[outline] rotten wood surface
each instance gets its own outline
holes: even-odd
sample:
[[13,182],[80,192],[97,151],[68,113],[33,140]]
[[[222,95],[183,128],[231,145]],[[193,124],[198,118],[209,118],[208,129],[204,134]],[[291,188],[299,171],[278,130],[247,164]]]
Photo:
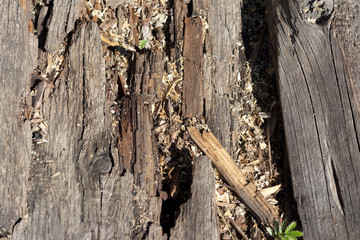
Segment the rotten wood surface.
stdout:
[[[140,93],[129,99],[124,99],[122,107],[130,112],[130,116],[124,114],[122,124],[129,120],[131,128],[126,132],[132,135],[134,142],[128,143],[126,151],[118,151],[118,144],[113,131],[114,120],[109,107],[116,96],[116,80],[110,94],[106,89],[105,68],[101,40],[97,24],[91,22],[78,24],[71,29],[72,24],[71,13],[65,20],[63,14],[69,8],[59,6],[55,3],[54,9],[58,7],[60,11],[49,12],[51,24],[55,24],[54,19],[58,19],[57,25],[49,30],[45,49],[50,52],[38,51],[41,58],[37,64],[38,42],[35,35],[28,30],[28,20],[25,13],[15,1],[1,6],[4,17],[2,25],[6,27],[0,36],[3,48],[1,62],[2,93],[1,98],[1,132],[5,134],[1,146],[3,172],[0,174],[1,184],[1,198],[0,236],[16,239],[159,239],[163,237],[160,224],[161,200],[156,194],[160,180],[157,163],[157,147],[151,133],[152,119],[149,108],[144,102],[152,92],[150,81],[156,80],[151,75],[155,69],[163,69],[156,63],[164,57],[155,52],[153,57],[137,56],[138,73],[147,72],[134,78],[136,82],[143,83],[144,98]],[[37,65],[43,63],[42,59],[60,50],[60,42],[66,42],[64,59],[59,77],[54,83],[30,79]],[[23,113],[29,108],[38,110],[41,122],[46,128],[42,134],[32,131],[30,124],[34,124],[34,115],[28,116]],[[47,139],[39,144],[34,142],[34,138]],[[64,22],[69,22],[68,26],[64,29]],[[125,160],[128,156],[132,157],[129,161]],[[34,94],[29,96],[31,90]]]
[[360,235],[360,229],[358,225],[360,221],[360,179],[359,175],[360,167],[359,143],[360,131],[360,121],[359,94],[360,90],[359,71],[360,52],[358,46],[360,37],[359,26],[360,21],[359,14],[359,1],[322,1],[322,5],[317,1],[300,1],[296,3],[292,1],[268,1],[268,23],[274,49],[275,63],[278,69],[278,79],[284,122],[287,148],[291,172],[293,188],[302,225],[305,239],[358,239]]
[[277,219],[277,209],[269,203],[266,200],[262,194],[256,189],[256,185],[252,182],[248,181],[247,179],[235,162],[224,148],[212,133],[205,130],[201,133],[195,127],[188,127],[187,129],[191,137],[195,142],[210,159],[225,179],[234,189],[236,193],[257,219],[259,219],[263,224],[270,225]]
[[[3,197],[0,201],[0,237],[10,237],[14,239],[159,239],[166,238],[160,225],[160,216],[162,200],[158,195],[161,179],[158,169],[158,148],[154,140],[152,115],[150,104],[158,99],[159,88],[165,67],[165,53],[158,50],[135,54],[130,72],[132,91],[130,96],[118,96],[117,79],[109,83],[105,77],[105,65],[98,25],[81,17],[86,10],[83,2],[71,0],[50,2],[38,12],[37,26],[32,26],[29,17],[31,13],[30,1],[7,1],[0,6],[2,29],[1,35],[1,107],[0,127],[3,137],[0,146],[2,170],[0,176],[0,192]],[[189,39],[200,48],[193,53],[188,51],[190,61],[200,63],[195,68],[189,61],[184,71],[198,79],[188,77],[186,81],[196,81],[194,94],[204,95],[197,103],[195,113],[206,118],[215,134],[230,153],[234,153],[236,149],[236,114],[231,111],[230,102],[240,97],[234,92],[241,59],[240,48],[236,44],[241,32],[241,6],[237,3],[219,0],[215,1],[174,1],[167,36],[169,48],[168,55],[172,62],[179,62],[183,52],[183,47]],[[196,159],[194,169],[198,176],[194,176],[192,190],[194,195],[187,204],[181,207],[181,215],[170,238],[175,239],[179,236],[195,236],[199,239],[205,235],[213,239],[218,237],[214,216],[213,177],[209,163],[202,158],[200,162]],[[49,58],[64,50],[64,61],[59,68],[58,78],[38,76],[33,72],[51,69]],[[114,119],[110,109],[113,101],[121,97],[119,119]],[[204,18],[208,23],[207,35],[203,42],[203,31],[194,36],[191,27],[204,30]],[[125,1],[111,1],[112,6],[117,7]],[[201,226],[194,232],[194,222],[202,222]],[[33,130],[35,125],[41,125],[42,133]],[[200,210],[205,214],[198,214],[197,206],[206,203]],[[194,104],[187,98],[186,105]],[[138,20],[134,16],[132,24]]]
[[202,74],[203,44],[203,36],[204,32],[202,19],[199,17],[189,17],[185,19],[184,47],[183,49],[184,65],[184,88],[183,95],[184,99],[183,110],[183,115],[189,118],[194,117],[198,117],[202,116],[203,112],[203,81]]

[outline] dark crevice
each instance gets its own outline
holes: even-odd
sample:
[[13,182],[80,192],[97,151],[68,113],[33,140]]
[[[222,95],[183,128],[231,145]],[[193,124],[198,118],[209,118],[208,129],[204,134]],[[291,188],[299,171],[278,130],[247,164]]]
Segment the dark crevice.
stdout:
[[163,230],[163,233],[167,234],[169,240],[171,228],[173,228],[180,213],[180,209],[181,205],[188,201],[191,197],[191,186],[193,177],[192,174],[192,158],[190,154],[189,150],[185,149],[180,150],[174,147],[170,150],[171,154],[171,159],[167,165],[167,170],[164,175],[164,179],[162,182],[162,190],[161,188],[163,202],[162,207],[160,218],[160,222]]
[[123,169],[123,170],[120,174],[120,175],[122,178],[125,174],[127,170],[125,169]]
[[78,29],[81,25],[82,21],[79,19],[78,18],[75,22],[74,27],[74,29],[67,34],[64,40],[65,43],[66,41],[65,48],[65,52],[66,54],[69,53],[69,49],[71,45],[74,40],[75,32],[76,34]]
[[193,0],[190,0],[188,4],[187,5],[187,17],[189,17],[193,16],[193,10],[194,12],[193,7]]
[[[53,10],[54,4],[52,0],[47,6],[43,6],[37,5],[34,9],[39,12],[36,16],[35,21],[35,25],[38,32],[37,31],[38,41],[38,48],[46,52],[45,47],[48,32],[48,28],[51,18]],[[47,8],[47,11],[44,17],[41,16],[41,13],[43,9],[44,9]]]
[[148,238],[150,227],[153,223],[154,222],[148,222],[147,225],[146,230],[141,238],[141,240],[146,240]]
[[331,161],[332,175],[333,175],[336,188],[337,196],[339,200],[341,207],[342,212],[344,210],[344,206],[343,199],[341,193],[339,181],[336,173],[335,167],[333,161]]
[[[295,202],[291,181],[290,169],[286,149],[283,121],[281,109],[277,110],[273,108],[274,104],[280,104],[278,81],[276,81],[277,53],[277,47],[271,44],[270,34],[273,29],[270,22],[266,22],[266,11],[265,0],[254,1],[252,0],[244,0],[242,10],[242,34],[244,50],[244,56],[240,56],[240,60],[245,57],[249,63],[251,70],[250,74],[253,86],[253,94],[259,107],[259,112],[271,112],[271,118],[265,120],[263,125],[265,129],[275,124],[273,131],[269,135],[269,139],[271,147],[271,161],[279,175],[272,184],[282,184],[282,190],[275,195],[279,203],[279,207],[284,214],[284,218],[290,221],[299,220],[296,201]],[[291,37],[293,38],[298,34],[294,26]],[[290,26],[293,26],[292,19],[286,18]],[[246,73],[242,73],[242,78],[245,74]],[[287,5],[287,12],[289,10]]]
[[115,164],[115,163],[112,153],[111,148],[111,144],[110,144],[108,149],[110,162],[111,162],[111,167],[109,171],[106,173],[110,175],[112,172],[114,168]]
[[165,51],[167,56],[170,57],[171,55],[171,48],[172,50],[175,46],[176,41],[175,36],[175,26],[174,7],[174,0],[168,0],[167,6],[169,15],[164,26],[163,32],[164,32],[166,46],[165,47]]
[[14,233],[14,232],[16,225],[20,223],[21,222],[23,218],[19,218],[14,224],[12,227],[12,233]]

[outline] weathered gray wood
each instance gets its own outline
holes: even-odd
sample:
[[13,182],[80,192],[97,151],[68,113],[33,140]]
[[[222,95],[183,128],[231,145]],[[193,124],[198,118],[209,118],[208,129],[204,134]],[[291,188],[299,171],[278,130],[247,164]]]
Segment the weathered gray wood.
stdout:
[[29,173],[31,141],[30,123],[22,120],[25,109],[25,98],[28,93],[28,83],[30,79],[30,75],[36,66],[37,60],[37,41],[35,36],[28,31],[28,21],[25,13],[17,1],[5,0],[0,6],[0,12],[1,16],[0,23],[1,28],[0,41],[0,105],[0,131],[2,136],[0,143],[0,163],[1,167],[0,174],[0,193],[1,197],[0,204],[0,237],[10,234],[16,222],[25,217],[26,213],[26,199],[28,187],[26,183]]
[[[111,134],[113,120],[110,113],[110,106],[105,97],[105,67],[102,55],[100,36],[97,25],[92,23],[78,27],[70,45],[67,67],[63,72],[63,77],[56,81],[54,91],[47,99],[43,99],[42,113],[48,125],[48,143],[43,143],[32,149],[36,153],[31,165],[29,182],[28,203],[28,216],[16,225],[13,235],[15,239],[35,239],[137,239],[161,236],[161,228],[159,223],[161,207],[161,199],[155,195],[159,180],[156,163],[157,159],[152,152],[156,153],[157,149],[151,136],[151,115],[143,99],[137,95],[133,98],[131,108],[133,125],[142,127],[134,128],[134,144],[119,156],[112,143]],[[125,155],[133,153],[134,158],[132,169],[123,169],[121,160]],[[147,77],[139,75],[145,86],[150,86],[146,81]],[[139,66],[144,66],[145,57]]]
[[211,165],[211,161],[206,156],[202,156],[194,161],[193,180],[191,189],[192,195],[188,201],[181,206],[180,215],[173,230],[172,229],[170,239],[219,239],[217,228],[215,197],[215,175]]
[[110,172],[113,164],[110,150],[110,135],[111,127],[109,107],[105,101],[105,68],[104,61],[101,57],[101,42],[97,27],[94,23],[80,27],[69,49],[68,63],[69,67],[65,71],[64,76],[57,80],[51,96],[44,96],[41,108],[44,120],[47,124],[47,142],[33,147],[33,153],[28,184],[29,188],[28,197],[28,216],[22,220],[14,230],[14,239],[21,239],[98,238],[99,234],[98,224],[102,222],[101,210],[104,204],[102,197],[102,186],[101,175]]
[[[360,56],[360,51],[356,46],[359,42],[359,36],[358,26],[360,22],[358,13],[359,5],[358,1],[339,1],[333,6],[331,1],[327,1],[317,9],[311,9],[315,3],[311,1],[303,1],[298,5],[291,1],[268,1],[269,24],[275,55],[275,62],[278,68],[278,78],[284,121],[287,145],[294,192],[306,239],[358,239],[360,235],[360,230],[357,226],[360,222],[360,180],[358,172],[360,171],[359,138],[359,69],[358,64]],[[325,14],[333,12],[331,18]],[[305,7],[310,6],[310,11]]]
[[239,93],[239,88],[237,87],[238,75],[245,63],[243,56],[245,55],[237,44],[241,39],[242,24],[241,17],[241,4],[237,1],[216,0],[216,1],[196,1],[193,1],[193,13],[202,16],[208,27],[204,41],[203,67],[204,115],[211,130],[217,138],[233,157],[237,148],[238,132],[238,123],[239,111],[231,111],[231,104],[234,104],[240,98]]
[[80,0],[65,0],[63,1],[53,1],[51,9],[47,9],[51,12],[50,18],[46,24],[48,26],[47,30],[45,48],[48,52],[53,53],[60,48],[62,42],[68,34],[74,29],[75,25],[75,21],[80,18],[81,10],[82,12],[86,3]]

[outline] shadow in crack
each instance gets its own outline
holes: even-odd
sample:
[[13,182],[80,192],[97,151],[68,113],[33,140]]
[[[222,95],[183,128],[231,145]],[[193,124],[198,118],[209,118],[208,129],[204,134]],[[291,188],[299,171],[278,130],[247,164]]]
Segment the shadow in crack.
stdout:
[[268,23],[266,17],[266,0],[243,0],[242,21],[243,27],[242,32],[244,51],[249,64],[248,71],[250,77],[244,79],[250,79],[252,88],[252,93],[256,103],[257,109],[252,106],[244,106],[245,111],[244,114],[252,114],[256,111],[264,120],[262,127],[266,142],[270,141],[267,157],[263,160],[268,160],[266,164],[262,165],[271,175],[272,181],[271,185],[281,184],[281,191],[277,193],[275,198],[278,202],[278,206],[284,214],[284,218],[290,221],[299,219],[296,203],[294,199],[291,180],[289,164],[286,152],[286,146],[278,87],[276,79],[276,64],[277,60],[271,44]]
[[186,149],[179,150],[179,149],[174,148],[170,150],[171,156],[167,158],[167,164],[162,183],[162,189],[160,192],[160,197],[164,200],[162,206],[160,221],[164,233],[170,236],[170,231],[175,225],[177,219],[180,213],[180,206],[184,203],[191,198],[191,186],[193,177],[192,174],[192,158],[189,151]]

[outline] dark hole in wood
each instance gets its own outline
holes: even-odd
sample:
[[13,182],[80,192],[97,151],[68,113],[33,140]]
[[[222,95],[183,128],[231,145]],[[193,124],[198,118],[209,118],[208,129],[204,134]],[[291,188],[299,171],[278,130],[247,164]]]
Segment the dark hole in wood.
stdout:
[[171,154],[171,160],[167,164],[167,169],[164,175],[164,179],[162,182],[162,192],[167,192],[167,198],[163,201],[162,208],[160,218],[160,222],[164,233],[166,233],[169,238],[171,228],[173,228],[180,213],[180,206],[188,200],[191,196],[191,186],[193,177],[192,174],[192,158],[189,151],[186,149],[179,150],[179,149],[174,148],[170,150]]
[[186,10],[188,10],[187,15],[187,17],[189,17],[193,16],[193,1],[192,0],[188,1],[185,2],[189,2],[187,4],[188,9]]
[[[53,8],[54,4],[52,0],[47,6],[41,6],[37,5],[36,8],[39,9],[36,18],[36,26],[38,33],[37,31],[38,40],[39,38],[38,45],[39,49],[45,51],[45,46],[47,37],[49,21],[51,17],[53,10]],[[41,10],[45,10],[46,12],[45,16],[41,16],[42,12]]]
[[147,225],[146,230],[141,238],[141,240],[146,240],[148,236],[150,228],[150,227],[152,224],[152,222],[148,222]]
[[43,138],[43,136],[40,132],[36,131],[37,132],[33,132],[32,135],[33,140],[38,140]]

